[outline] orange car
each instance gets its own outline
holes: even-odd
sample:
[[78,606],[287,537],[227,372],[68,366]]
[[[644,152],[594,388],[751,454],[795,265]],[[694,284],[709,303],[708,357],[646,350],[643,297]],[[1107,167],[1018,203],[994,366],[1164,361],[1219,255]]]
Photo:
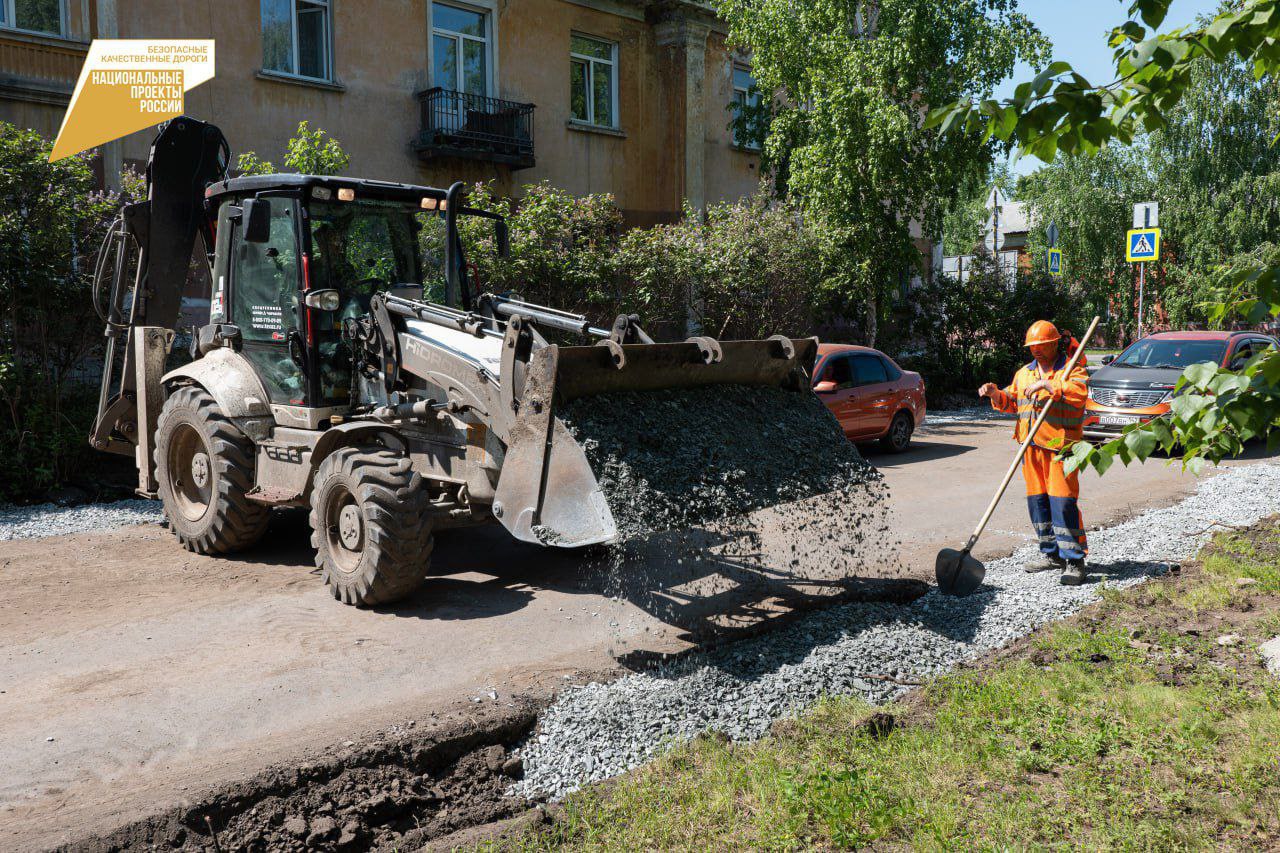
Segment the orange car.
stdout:
[[926,414],[925,386],[919,373],[901,370],[889,357],[875,349],[854,345],[820,344],[814,372],[814,390],[838,420],[848,438],[860,442],[879,439],[883,447],[892,452],[902,452],[908,448],[913,433],[924,421]]
[[1169,412],[1173,390],[1180,375],[1187,366],[1201,361],[1232,369],[1239,369],[1255,354],[1278,344],[1273,337],[1254,332],[1206,331],[1159,332],[1135,342],[1117,356],[1103,356],[1101,367],[1090,376],[1083,432],[1088,440],[1107,441],[1118,437],[1127,425],[1151,420]]

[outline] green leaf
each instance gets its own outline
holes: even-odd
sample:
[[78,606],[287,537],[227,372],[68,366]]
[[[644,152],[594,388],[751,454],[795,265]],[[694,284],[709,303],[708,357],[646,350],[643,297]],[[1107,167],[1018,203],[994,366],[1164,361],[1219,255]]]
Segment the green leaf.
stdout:
[[1217,365],[1209,362],[1201,362],[1188,366],[1181,375],[1191,384],[1198,389],[1205,390],[1213,378],[1217,375],[1218,369]]
[[1146,460],[1155,449],[1157,443],[1156,437],[1150,430],[1143,427],[1140,427],[1129,432],[1125,436],[1125,444],[1139,460]]

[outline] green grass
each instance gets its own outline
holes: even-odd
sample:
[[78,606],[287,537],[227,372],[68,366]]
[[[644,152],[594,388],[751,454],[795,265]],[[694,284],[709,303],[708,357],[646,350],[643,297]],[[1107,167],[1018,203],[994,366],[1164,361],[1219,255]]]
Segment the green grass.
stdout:
[[[877,738],[860,725],[871,709],[852,699],[829,700],[761,742],[741,746],[703,737],[615,783],[576,794],[551,828],[504,845],[532,849],[553,848],[775,850],[872,846],[928,849],[1085,848],[1135,849],[1275,847],[1280,844],[1280,684],[1260,669],[1255,646],[1280,627],[1280,532],[1273,527],[1219,537],[1198,568],[1190,566],[1183,576],[1110,596],[1087,615],[1040,632],[1022,652],[983,669],[961,672],[933,681],[911,705],[891,710],[903,719],[889,736]],[[1180,620],[1208,617],[1220,610],[1245,641],[1232,648],[1216,644],[1216,630],[1196,636],[1178,628]],[[1241,576],[1257,583],[1240,587]]]

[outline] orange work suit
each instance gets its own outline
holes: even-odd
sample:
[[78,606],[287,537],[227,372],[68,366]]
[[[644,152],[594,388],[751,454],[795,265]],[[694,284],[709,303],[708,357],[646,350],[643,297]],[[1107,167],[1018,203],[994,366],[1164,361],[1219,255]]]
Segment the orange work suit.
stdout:
[[1043,554],[1068,560],[1082,560],[1087,552],[1087,541],[1078,504],[1079,486],[1077,473],[1066,474],[1062,462],[1055,457],[1059,450],[1081,439],[1088,380],[1087,371],[1079,364],[1067,376],[1065,369],[1066,355],[1060,355],[1052,370],[1043,373],[1035,360],[1019,369],[1010,385],[990,396],[992,407],[999,411],[1018,414],[1014,438],[1020,442],[1025,439],[1038,413],[1035,401],[1024,390],[1041,379],[1048,379],[1052,386],[1051,392],[1038,394],[1039,400],[1048,402],[1049,410],[1023,460],[1023,468],[1029,513]]

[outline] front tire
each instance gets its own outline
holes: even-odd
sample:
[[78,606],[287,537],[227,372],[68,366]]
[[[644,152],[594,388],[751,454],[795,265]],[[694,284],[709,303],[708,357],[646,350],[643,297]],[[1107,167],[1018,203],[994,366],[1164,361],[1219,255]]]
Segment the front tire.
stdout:
[[907,411],[900,411],[893,418],[886,434],[879,440],[883,449],[892,453],[901,453],[906,451],[909,447],[914,429],[914,422],[912,416]]
[[154,456],[159,493],[171,530],[187,550],[206,555],[230,553],[254,545],[265,533],[271,510],[245,497],[254,484],[254,446],[222,412],[211,396],[199,386],[185,386],[175,391],[165,402],[157,422]]
[[407,458],[384,447],[342,447],[324,459],[317,471],[311,497],[312,543],[316,550],[316,564],[335,598],[349,605],[366,606],[391,603],[410,595],[421,586],[428,568],[433,544],[431,512],[424,483]]

